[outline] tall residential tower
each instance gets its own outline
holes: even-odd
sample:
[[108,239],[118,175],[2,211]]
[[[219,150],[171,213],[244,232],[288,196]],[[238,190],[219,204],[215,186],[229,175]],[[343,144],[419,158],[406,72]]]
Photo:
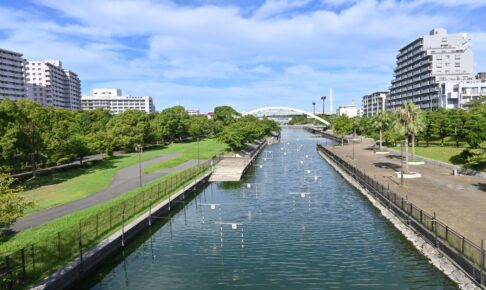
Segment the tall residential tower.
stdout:
[[10,99],[15,100],[25,98],[26,94],[25,89],[25,82],[24,77],[25,61],[22,57],[21,53],[14,52],[0,48],[0,100],[5,99]]
[[45,106],[51,106],[68,109],[77,110],[81,109],[81,85],[77,74],[71,71],[63,69],[61,61],[57,60],[51,60],[47,61],[28,61],[26,68],[26,83],[27,97]]
[[439,98],[440,92],[440,83],[446,81],[462,81],[474,79],[474,59],[471,47],[471,39],[466,33],[454,34],[448,34],[445,29],[438,28],[430,31],[429,35],[422,36],[400,49],[397,58],[397,64],[391,85],[390,92],[386,105],[386,110],[393,110],[399,108],[403,102],[414,102],[420,109],[430,109],[434,110],[440,106]]

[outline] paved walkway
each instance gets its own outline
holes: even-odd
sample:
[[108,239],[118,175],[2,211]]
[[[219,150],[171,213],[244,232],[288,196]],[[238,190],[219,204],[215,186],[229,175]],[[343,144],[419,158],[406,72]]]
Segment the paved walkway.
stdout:
[[[104,190],[75,201],[50,208],[27,216],[19,220],[13,225],[12,230],[18,232],[31,227],[37,226],[52,220],[66,215],[76,211],[81,210],[114,198],[139,186],[139,164],[136,164],[122,169],[118,171],[108,188]],[[142,175],[142,180],[144,184],[163,176],[176,171],[191,167],[197,164],[197,160],[191,160],[169,169],[165,169],[148,173]],[[178,152],[173,154],[167,154],[162,156],[142,163],[142,172],[145,167],[165,161],[181,155]]]
[[365,139],[362,144],[355,144],[355,161],[352,160],[353,150],[353,145],[337,146],[330,148],[335,152],[360,168],[365,170],[368,175],[373,176],[380,182],[386,186],[388,184],[392,190],[400,194],[404,197],[407,196],[410,201],[427,212],[431,213],[435,212],[438,219],[446,224],[477,244],[480,244],[481,239],[486,239],[486,183],[484,179],[472,176],[453,176],[450,169],[428,164],[422,165],[409,165],[409,170],[421,173],[423,178],[413,179],[405,179],[404,186],[400,186],[400,179],[394,176],[394,172],[400,171],[400,156],[395,154],[381,155],[374,154],[371,147],[374,143],[371,139]]

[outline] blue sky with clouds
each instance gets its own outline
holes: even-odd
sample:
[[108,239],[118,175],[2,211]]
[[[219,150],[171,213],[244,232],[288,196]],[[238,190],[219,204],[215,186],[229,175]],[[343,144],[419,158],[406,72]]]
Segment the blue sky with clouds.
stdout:
[[61,59],[65,68],[78,72],[82,82],[82,94],[89,94],[91,89],[101,87],[119,87],[127,94],[153,96],[158,110],[178,104],[207,111],[218,105],[228,104],[242,111],[269,105],[291,106],[311,111],[311,101],[319,102],[320,95],[328,95],[329,87],[333,88],[335,106],[349,104],[353,98],[359,104],[362,95],[389,87],[398,49],[434,27],[445,27],[450,33],[467,32],[472,35],[477,71],[486,71],[486,0],[282,0],[124,0],[31,0],[2,0],[0,4],[0,47],[21,52],[28,60]]

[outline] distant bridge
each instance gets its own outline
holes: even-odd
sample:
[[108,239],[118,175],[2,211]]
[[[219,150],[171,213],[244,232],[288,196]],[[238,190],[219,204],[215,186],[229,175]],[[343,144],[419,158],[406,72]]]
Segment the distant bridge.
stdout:
[[304,114],[313,119],[317,120],[325,125],[327,126],[325,127],[331,127],[330,123],[318,116],[312,113],[310,113],[300,109],[288,107],[283,107],[278,106],[274,107],[265,107],[259,108],[242,114],[245,115],[256,115],[257,113],[264,112],[285,111],[295,112],[300,114]]

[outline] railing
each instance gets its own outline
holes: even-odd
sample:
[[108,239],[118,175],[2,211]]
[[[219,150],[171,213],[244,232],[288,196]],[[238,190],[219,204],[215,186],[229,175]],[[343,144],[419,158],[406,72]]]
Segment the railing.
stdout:
[[13,252],[0,254],[0,289],[20,289],[25,288],[52,273],[74,259],[79,257],[82,264],[83,253],[100,242],[110,234],[120,229],[123,224],[147,210],[178,189],[210,169],[220,158],[216,156],[209,160],[180,172],[163,181],[144,190],[133,197],[110,207],[88,218],[81,220],[76,227],[61,231],[47,239],[31,244]]
[[390,190],[383,185],[343,159],[322,145],[317,145],[317,150],[323,153],[336,163],[364,187],[370,191],[382,204],[397,214],[398,217],[422,236],[426,240],[439,249],[466,273],[472,279],[479,285],[486,289],[486,260],[485,262],[486,252],[483,244],[479,246],[452,229],[432,215],[421,209],[398,194]]

